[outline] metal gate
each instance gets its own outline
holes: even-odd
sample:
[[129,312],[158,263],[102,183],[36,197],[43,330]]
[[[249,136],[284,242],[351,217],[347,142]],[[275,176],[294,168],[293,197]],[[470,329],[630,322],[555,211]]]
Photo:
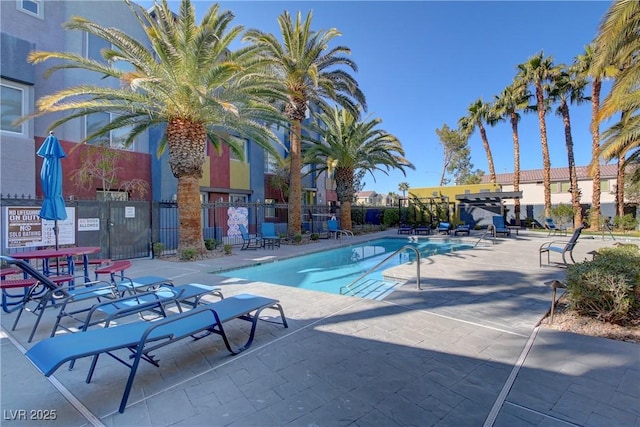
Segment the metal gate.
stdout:
[[101,212],[109,216],[104,219],[105,226],[101,229],[107,233],[106,240],[106,255],[113,260],[146,257],[150,255],[150,244],[151,220],[150,203],[142,201],[106,201],[106,207]]

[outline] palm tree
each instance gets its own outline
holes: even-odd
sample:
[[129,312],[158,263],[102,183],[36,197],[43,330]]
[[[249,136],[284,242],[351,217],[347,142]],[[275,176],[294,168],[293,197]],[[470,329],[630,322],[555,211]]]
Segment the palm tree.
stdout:
[[476,128],[476,126],[479,130],[487,158],[489,171],[489,176],[490,182],[495,183],[496,181],[496,174],[491,150],[483,123],[488,123],[493,125],[495,123],[495,119],[491,114],[491,106],[483,102],[482,99],[478,99],[471,104],[468,109],[468,116],[461,118],[458,123],[460,128],[463,132],[463,139],[468,139]]
[[[279,111],[266,101],[285,97],[277,82],[264,76],[265,63],[256,56],[256,46],[245,47],[233,52],[228,48],[243,30],[241,26],[229,27],[234,16],[228,11],[221,12],[217,4],[212,5],[205,14],[200,25],[195,24],[195,11],[189,0],[181,0],[179,14],[175,15],[164,0],[156,4],[153,16],[127,0],[130,9],[149,37],[149,46],[114,28],[106,28],[80,17],[75,17],[65,25],[67,29],[84,31],[106,40],[113,47],[102,51],[105,63],[96,62],[74,53],[48,52],[32,52],[28,59],[35,64],[51,59],[64,61],[48,70],[47,75],[57,70],[71,68],[90,70],[102,75],[118,79],[122,85],[118,88],[84,85],[63,89],[38,101],[38,111],[25,119],[55,112],[70,112],[66,116],[54,122],[51,129],[76,118],[99,112],[116,113],[118,118],[87,136],[86,141],[107,134],[112,130],[125,127],[133,128],[124,143],[129,144],[140,134],[153,126],[166,124],[166,140],[161,149],[168,148],[168,162],[177,181],[177,200],[179,208],[179,251],[189,248],[204,252],[199,184],[205,159],[207,138],[217,147],[224,143],[241,156],[238,145],[229,135],[236,134],[251,139],[273,153],[272,143],[279,140],[262,122],[281,119]],[[115,60],[130,63],[134,71],[123,71],[111,65]]]
[[576,67],[560,67],[561,71],[552,78],[549,93],[549,99],[553,102],[559,102],[557,113],[563,121],[570,179],[570,189],[574,214],[574,226],[578,226],[582,224],[582,212],[580,202],[580,191],[578,187],[570,119],[569,108],[569,104],[579,105],[589,100],[589,98],[584,96],[584,90],[587,84],[586,78],[577,71]]
[[[591,74],[591,107],[592,111],[591,126],[592,142],[591,146],[592,160],[589,172],[592,176],[592,199],[591,203],[589,223],[592,230],[598,230],[600,222],[601,179],[599,158],[600,134],[599,125],[596,119],[600,106],[600,95],[602,84],[602,78],[607,75],[605,74]],[[594,48],[594,43],[585,47],[585,52],[575,58],[573,66],[578,73],[586,78],[589,76],[591,66],[593,62]]]
[[402,182],[398,184],[398,190],[402,192],[403,196],[403,198],[406,197],[406,193],[409,189],[410,187],[409,183],[405,182]]
[[630,153],[630,158],[637,158],[640,144],[640,117],[637,113],[640,106],[640,91],[639,87],[640,63],[638,56],[640,49],[640,5],[637,1],[617,0],[607,11],[595,40],[595,52],[590,71],[591,75],[603,75],[612,67],[616,67],[615,79],[609,94],[604,100],[596,118],[598,124],[617,113],[621,113],[621,120],[605,132],[606,136],[601,148],[601,156],[606,160],[618,157],[618,171],[616,195],[617,215],[624,215],[624,179],[626,156]]
[[356,190],[354,184],[356,173],[367,172],[373,174],[377,169],[386,173],[391,169],[399,169],[404,173],[406,168],[415,168],[404,156],[404,150],[399,140],[393,135],[376,127],[382,122],[380,118],[359,120],[347,110],[335,107],[321,113],[317,120],[323,125],[317,127],[318,133],[322,135],[322,141],[310,142],[305,148],[305,162],[317,165],[319,172],[326,172],[334,177],[336,184],[337,197],[340,202],[340,210],[341,228],[351,230],[351,204]]
[[546,119],[545,85],[547,81],[553,77],[557,72],[553,65],[553,60],[550,56],[545,58],[543,52],[532,57],[526,62],[517,66],[519,71],[516,77],[516,81],[528,84],[532,83],[535,89],[536,103],[540,132],[543,160],[544,209],[546,218],[551,216],[551,195],[550,191],[551,181],[551,165],[546,128]]
[[[515,81],[513,84],[505,88],[495,100],[493,108],[493,114],[498,117],[508,118],[510,122],[512,130],[512,136],[514,151],[514,191],[519,191],[520,179],[520,154],[518,125],[521,116],[518,111],[528,111],[531,94],[527,88],[527,85]],[[520,201],[517,197],[514,201],[514,213],[516,225],[520,226],[520,216],[521,210]]]
[[327,100],[335,101],[355,115],[359,114],[359,103],[366,111],[366,100],[356,81],[342,66],[357,72],[357,65],[346,56],[351,52],[347,47],[339,46],[329,49],[329,42],[342,34],[335,28],[324,31],[311,31],[312,12],[308,13],[304,22],[299,11],[295,23],[286,10],[278,19],[282,40],[281,44],[274,35],[254,29],[246,32],[244,39],[260,46],[271,63],[272,69],[277,77],[281,79],[287,89],[288,98],[285,107],[285,113],[290,123],[290,176],[288,233],[292,235],[301,233],[301,125],[306,116],[309,104],[328,108]]

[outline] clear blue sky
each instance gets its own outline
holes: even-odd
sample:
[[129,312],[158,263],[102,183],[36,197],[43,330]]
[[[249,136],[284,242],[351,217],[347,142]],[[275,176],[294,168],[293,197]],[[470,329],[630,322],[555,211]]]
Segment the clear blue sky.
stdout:
[[[478,98],[489,102],[506,87],[517,73],[516,66],[541,51],[553,58],[556,64],[572,62],[596,36],[600,22],[612,2],[606,1],[345,1],[230,1],[220,3],[223,9],[234,11],[234,24],[278,34],[277,16],[287,9],[291,14],[313,12],[313,29],[320,30],[335,27],[343,33],[336,43],[350,48],[359,69],[355,76],[367,98],[369,113],[382,119],[381,128],[397,136],[405,148],[407,157],[416,167],[415,171],[408,170],[406,178],[401,172],[377,173],[374,179],[367,174],[365,189],[385,194],[390,191],[398,192],[398,183],[407,181],[411,187],[438,186],[442,165],[442,149],[435,131],[443,126],[456,127],[459,119],[466,115],[469,105]],[[529,113],[523,117],[519,127],[522,169],[542,169],[540,138],[537,116]],[[570,107],[576,164],[585,165],[590,162],[591,138],[589,131],[591,108],[589,103]],[[513,172],[513,150],[510,124],[505,122],[486,129],[497,173]],[[568,166],[562,122],[556,114],[548,113],[547,129],[552,167]],[[488,172],[488,166],[480,135],[476,130],[469,141],[473,166]],[[199,16],[210,5],[209,1],[195,1]],[[151,2],[139,1],[145,7]]]

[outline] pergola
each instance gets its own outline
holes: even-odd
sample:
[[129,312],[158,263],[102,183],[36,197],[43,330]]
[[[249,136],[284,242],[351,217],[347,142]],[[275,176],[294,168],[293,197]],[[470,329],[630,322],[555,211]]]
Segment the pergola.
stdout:
[[509,192],[492,192],[470,193],[461,194],[454,196],[459,203],[480,207],[494,207],[499,206],[502,215],[504,215],[504,207],[503,200],[508,199],[518,199],[522,198],[522,191],[513,191]]

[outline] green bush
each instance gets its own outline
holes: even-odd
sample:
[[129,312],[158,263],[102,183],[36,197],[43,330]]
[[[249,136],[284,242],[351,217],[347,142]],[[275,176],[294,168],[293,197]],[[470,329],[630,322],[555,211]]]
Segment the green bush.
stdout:
[[[572,224],[574,213],[572,206],[567,204],[559,203],[559,204],[551,207],[551,215],[555,222],[557,226],[562,226],[568,224]],[[544,225],[544,220],[542,222]]]
[[360,208],[356,207],[351,210],[351,215],[352,223],[356,225],[363,225],[365,217],[362,208]]
[[616,229],[619,229],[625,231],[633,230],[637,227],[638,223],[637,218],[634,218],[632,214],[627,214],[622,217],[616,215],[613,219],[613,222]]
[[302,239],[302,234],[298,233],[294,235],[292,241],[293,239],[293,243],[297,244],[301,243]]
[[213,250],[217,248],[218,242],[214,239],[209,238],[204,240],[204,243],[207,250]]
[[165,245],[164,244],[160,242],[157,242],[153,244],[152,249],[153,247],[153,252],[156,257],[160,257],[164,251],[165,247]]
[[319,239],[319,234],[317,233],[313,233],[310,235],[310,239],[313,241],[315,241]]
[[631,309],[638,303],[640,295],[640,252],[637,245],[622,245],[620,246],[600,249],[592,261],[587,261],[569,266],[567,270],[567,293],[569,306],[579,314],[595,318],[599,320],[617,323],[628,319]]
[[232,254],[232,250],[233,246],[230,244],[224,244],[223,249],[225,255],[230,255]]
[[398,224],[400,220],[399,215],[399,211],[396,209],[385,209],[384,214],[383,220],[383,224],[386,226],[394,226]]
[[197,249],[193,248],[187,248],[181,251],[181,260],[188,261],[195,260],[198,254],[198,253]]

